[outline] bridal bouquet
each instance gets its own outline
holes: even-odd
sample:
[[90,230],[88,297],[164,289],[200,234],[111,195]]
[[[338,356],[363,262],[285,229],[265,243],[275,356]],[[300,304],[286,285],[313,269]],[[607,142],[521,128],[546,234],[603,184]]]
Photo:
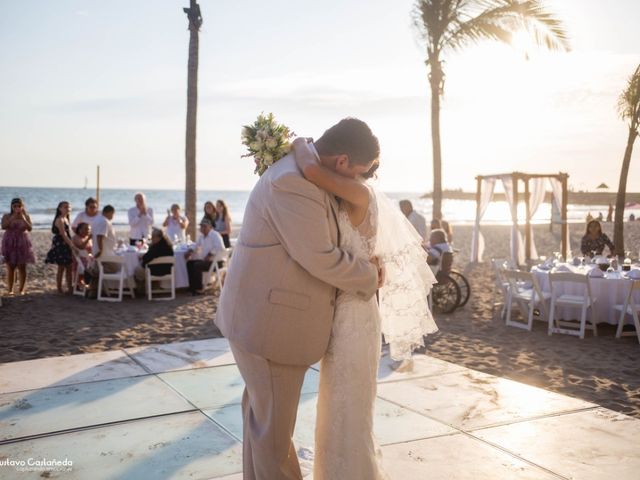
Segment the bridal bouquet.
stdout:
[[241,157],[254,157],[256,166],[254,172],[261,176],[267,169],[271,165],[289,153],[291,147],[290,146],[289,140],[294,134],[289,128],[282,124],[277,123],[272,112],[265,116],[262,112],[258,117],[254,123],[243,127],[241,135],[242,144],[247,147],[248,153]]

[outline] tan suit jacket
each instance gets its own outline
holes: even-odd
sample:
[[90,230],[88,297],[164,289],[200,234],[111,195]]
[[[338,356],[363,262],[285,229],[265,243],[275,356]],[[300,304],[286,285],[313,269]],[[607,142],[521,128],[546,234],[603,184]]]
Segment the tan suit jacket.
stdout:
[[353,293],[364,299],[370,298],[376,292],[377,276],[376,268],[368,261],[356,258],[338,248],[337,204],[333,196],[304,179],[292,155],[288,155],[269,168],[253,189],[246,208],[241,232],[230,263],[215,322],[225,336],[248,352],[282,364],[297,365],[312,365],[324,355],[329,341],[335,306],[336,289]]

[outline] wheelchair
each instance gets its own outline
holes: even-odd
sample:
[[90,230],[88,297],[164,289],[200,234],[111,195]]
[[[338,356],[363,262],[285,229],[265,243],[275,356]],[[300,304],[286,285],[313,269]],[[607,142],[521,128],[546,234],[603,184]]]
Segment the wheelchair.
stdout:
[[435,274],[436,279],[438,283],[433,285],[431,293],[431,304],[434,312],[446,314],[453,313],[457,308],[462,307],[468,302],[471,292],[470,284],[464,275],[460,272],[452,268],[453,264],[454,252],[442,252],[440,258],[430,262],[429,263]]

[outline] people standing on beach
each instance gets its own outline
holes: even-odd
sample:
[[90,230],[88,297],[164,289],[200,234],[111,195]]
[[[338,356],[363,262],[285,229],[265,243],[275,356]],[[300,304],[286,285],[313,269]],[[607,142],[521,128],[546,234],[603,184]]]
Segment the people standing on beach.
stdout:
[[214,228],[222,237],[224,244],[225,248],[230,248],[231,220],[226,203],[222,200],[218,199],[216,203],[216,217],[214,223]]
[[427,234],[426,219],[420,214],[413,209],[413,205],[410,201],[405,199],[400,201],[399,204],[400,209],[405,216],[413,226],[422,238],[425,243],[427,240]]
[[189,285],[189,289],[193,295],[199,294],[203,292],[202,277],[202,273],[210,268],[212,261],[216,254],[224,249],[224,243],[220,234],[213,229],[213,225],[207,218],[203,218],[200,223],[200,230],[201,234],[199,237],[194,250],[189,251],[184,255],[187,260],[186,264],[188,275]]
[[166,229],[166,233],[169,239],[173,242],[184,242],[186,239],[185,233],[189,223],[187,217],[180,215],[180,206],[177,204],[173,204],[167,214],[167,216],[163,224]]
[[25,208],[24,202],[19,198],[13,198],[10,204],[10,213],[3,215],[1,222],[1,227],[5,232],[2,241],[2,245],[1,252],[7,267],[7,281],[8,295],[12,296],[14,293],[14,283],[16,270],[18,274],[20,296],[25,294],[27,276],[26,265],[35,263],[35,258],[29,234],[32,229],[32,222]]
[[610,202],[608,209],[608,211],[606,221],[608,222],[612,222],[613,220],[614,208],[612,204]]
[[611,255],[615,255],[615,248],[613,242],[609,239],[607,235],[602,232],[601,223],[597,220],[591,220],[587,225],[585,234],[582,238],[581,245],[581,253],[586,256],[602,255],[604,250],[605,246],[609,248]]
[[213,202],[209,201],[206,201],[204,205],[204,214],[202,218],[203,219],[207,219],[213,225],[215,225],[215,223],[217,215],[216,207]]
[[79,224],[85,223],[91,226],[94,220],[98,218],[100,214],[98,208],[98,203],[96,199],[92,197],[88,197],[85,202],[85,207],[84,211],[79,212],[71,224],[71,228],[75,231]]
[[140,192],[135,194],[134,198],[136,205],[128,210],[128,220],[130,227],[129,240],[130,238],[130,245],[136,245],[138,241],[142,241],[150,235],[154,220],[152,208],[146,205],[146,199],[144,194]]
[[63,294],[62,282],[63,274],[66,280],[67,293],[72,293],[72,270],[73,256],[78,253],[78,249],[73,243],[71,239],[70,217],[71,207],[68,201],[63,201],[58,204],[52,225],[51,230],[53,234],[52,245],[46,256],[45,263],[57,265],[56,284],[57,290],[59,294]]

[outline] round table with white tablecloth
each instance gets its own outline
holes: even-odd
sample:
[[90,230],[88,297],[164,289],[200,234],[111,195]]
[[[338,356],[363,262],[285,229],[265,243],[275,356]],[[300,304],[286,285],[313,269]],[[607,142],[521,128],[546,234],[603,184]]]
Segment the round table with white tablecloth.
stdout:
[[[174,246],[175,266],[175,288],[188,288],[188,276],[187,272],[185,254],[189,248],[178,245]],[[125,263],[125,270],[128,278],[133,278],[137,266],[141,265],[142,256],[148,251],[146,249],[138,250],[130,247],[125,250],[117,250],[116,254],[124,257]]]
[[[629,291],[631,280],[627,279],[621,272],[607,272],[601,277],[590,276],[591,293],[596,300],[597,323],[606,323],[617,325],[619,319],[620,311],[615,311],[614,306],[624,304]],[[550,271],[564,271],[588,275],[591,270],[598,267],[593,265],[575,266],[564,262]],[[550,292],[549,271],[534,266],[531,271],[536,277],[543,292]],[[582,295],[581,284],[568,284],[563,282],[558,285],[558,294],[573,294]],[[558,308],[559,317],[567,320],[579,318],[580,314],[579,309],[567,308]]]

